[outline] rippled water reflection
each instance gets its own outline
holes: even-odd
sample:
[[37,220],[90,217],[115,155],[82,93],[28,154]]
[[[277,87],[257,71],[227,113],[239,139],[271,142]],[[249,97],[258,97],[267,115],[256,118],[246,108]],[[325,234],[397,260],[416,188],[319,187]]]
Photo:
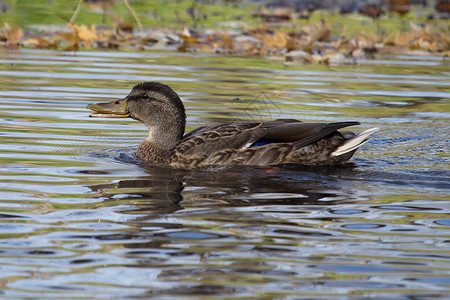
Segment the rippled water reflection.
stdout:
[[[450,290],[450,242],[448,143],[450,80],[447,62],[437,58],[392,56],[358,65],[328,66],[321,65],[287,66],[280,61],[260,58],[219,57],[168,52],[125,53],[25,51],[0,54],[0,104],[1,108],[0,147],[0,259],[2,298],[89,299],[120,298],[196,298],[200,295],[246,299],[263,298],[294,299],[339,296],[350,299],[365,296],[384,298],[444,298]],[[352,165],[334,168],[316,167],[255,168],[185,171],[152,167],[134,159],[133,151],[146,132],[142,125],[132,120],[116,119],[90,119],[85,107],[88,103],[123,97],[135,83],[146,80],[163,81],[179,92],[187,107],[189,130],[201,125],[246,119],[297,118],[312,121],[360,120],[363,124],[360,128],[381,127],[373,140],[358,151]]]

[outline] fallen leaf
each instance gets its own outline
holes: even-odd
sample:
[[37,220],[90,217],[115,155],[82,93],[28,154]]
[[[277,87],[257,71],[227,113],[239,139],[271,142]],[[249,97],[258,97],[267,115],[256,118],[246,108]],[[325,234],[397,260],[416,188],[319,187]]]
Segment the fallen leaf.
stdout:
[[10,23],[5,22],[2,30],[6,39],[8,45],[16,45],[18,44],[18,40],[23,36],[23,32],[21,28],[17,26],[13,27],[8,24]]
[[393,45],[398,46],[409,46],[414,39],[416,35],[415,33],[409,32],[408,32],[401,34],[397,31],[396,33],[395,31],[392,41]]
[[190,32],[186,29],[185,29],[183,33],[178,36],[183,40],[183,44],[178,47],[178,51],[181,52],[189,52],[199,45],[200,45],[200,41],[195,37],[191,36]]
[[357,48],[357,45],[355,39],[341,39],[336,42],[336,47],[338,52],[342,54],[349,55]]
[[301,31],[305,34],[309,36],[312,40],[317,41],[325,41],[329,39],[331,29],[331,25],[326,21],[324,21],[319,23],[309,24],[302,26]]
[[95,26],[92,24],[89,28],[85,25],[77,26],[79,25],[73,24],[68,24],[69,28],[71,28],[76,34],[81,41],[83,41],[84,46],[88,48],[92,47],[93,43],[98,41],[98,36],[96,32]]
[[43,49],[57,48],[57,44],[56,41],[52,40],[51,41],[46,39],[42,37],[37,37],[33,38],[27,39],[21,42],[21,45],[27,47],[33,47]]
[[78,36],[75,32],[63,32],[59,34],[58,33],[58,38],[62,39],[64,41],[69,44],[62,50],[65,51],[77,51],[79,48],[79,44],[80,40]]
[[288,34],[288,37],[286,43],[286,49],[289,53],[289,51],[298,50],[303,50],[312,54],[315,42],[315,41],[310,38],[309,36],[305,36],[305,34],[293,32],[292,32]]

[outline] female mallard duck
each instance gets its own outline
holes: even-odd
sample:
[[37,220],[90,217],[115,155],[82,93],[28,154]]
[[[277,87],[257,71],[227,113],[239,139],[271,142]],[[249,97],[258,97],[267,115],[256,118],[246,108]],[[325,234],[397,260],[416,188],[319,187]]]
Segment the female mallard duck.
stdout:
[[369,140],[369,136],[378,128],[369,129],[357,135],[350,132],[342,132],[336,131],[347,126],[359,125],[359,122],[315,123],[305,123],[298,120],[288,119],[280,119],[272,121],[260,122],[233,123],[213,126],[206,126],[198,128],[184,135],[186,120],[185,108],[179,96],[169,87],[160,83],[152,82],[145,82],[136,85],[126,97],[120,100],[106,103],[91,104],[86,107],[94,111],[93,117],[130,117],[139,121],[148,127],[149,135],[137,148],[136,155],[139,159],[153,163],[162,164],[167,164],[174,167],[189,168],[219,165],[223,166],[236,165],[251,165],[264,166],[286,164],[319,165],[329,165],[341,163],[350,159],[358,148]]

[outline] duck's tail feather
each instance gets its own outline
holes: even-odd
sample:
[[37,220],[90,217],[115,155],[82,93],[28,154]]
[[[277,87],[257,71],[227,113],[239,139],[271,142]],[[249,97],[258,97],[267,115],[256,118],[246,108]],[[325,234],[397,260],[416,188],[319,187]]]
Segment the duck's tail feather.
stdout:
[[380,129],[376,128],[372,128],[367,130],[366,130],[355,136],[345,141],[345,143],[339,147],[334,151],[331,154],[331,156],[339,156],[357,149],[358,148],[365,143],[370,140],[369,136]]

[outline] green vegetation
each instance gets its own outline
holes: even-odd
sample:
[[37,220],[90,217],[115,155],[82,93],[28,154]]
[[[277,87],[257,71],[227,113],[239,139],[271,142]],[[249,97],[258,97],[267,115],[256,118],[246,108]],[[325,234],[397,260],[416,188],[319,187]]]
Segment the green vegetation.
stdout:
[[[136,12],[144,27],[152,28],[159,27],[181,28],[188,27],[218,28],[225,27],[227,22],[242,22],[251,27],[259,27],[262,19],[251,16],[254,12],[263,9],[254,4],[244,1],[233,3],[225,1],[217,1],[173,0],[158,0],[154,1],[143,0],[129,2]],[[307,23],[314,23],[326,20],[333,25],[331,31],[332,35],[340,35],[344,30],[346,34],[353,34],[358,31],[373,33],[403,31],[409,30],[409,22],[434,25],[444,30],[450,26],[450,21],[445,19],[431,20],[426,18],[435,11],[431,8],[419,10],[416,8],[401,18],[398,14],[387,13],[378,20],[373,20],[366,16],[356,13],[342,15],[335,11],[318,10],[312,13],[309,21],[301,19],[291,20],[283,25],[285,29],[292,29]],[[69,23],[80,1],[70,0],[56,0],[52,1],[44,0],[5,0],[4,13],[0,13],[0,24],[7,22],[14,26],[19,26],[26,29],[30,25],[42,24],[47,25],[59,25]],[[84,0],[75,23],[80,24],[112,25],[114,21],[120,18],[126,23],[136,24],[136,20],[126,6],[123,0],[101,1],[88,1]]]
[[[188,26],[200,25],[208,28],[218,22],[242,20],[251,22],[251,14],[254,7],[249,4],[229,4],[220,1],[218,5],[204,4],[197,1],[158,0],[156,1],[134,1],[130,3],[142,21],[144,27],[169,27],[181,28]],[[6,21],[13,25],[24,27],[33,24],[64,24],[69,22],[77,7],[79,1],[69,0],[59,0],[55,1],[41,0],[6,0],[7,12],[1,15],[1,23]],[[123,2],[118,0],[104,7],[101,0],[96,4],[83,3],[76,20],[76,24],[86,24],[109,25],[113,24],[113,18],[122,17],[125,23],[134,23],[135,21],[132,15]]]
[[[372,19],[360,13],[342,15],[335,10],[315,10],[306,20],[298,13],[286,8],[270,9],[247,2],[232,2],[221,0],[160,0],[156,1],[144,0],[104,0],[18,1],[11,0],[2,7],[3,27],[0,33],[0,46],[13,47],[24,47],[70,51],[95,49],[128,50],[139,51],[165,47],[182,52],[251,56],[285,56],[285,62],[316,63],[325,63],[363,58],[374,59],[374,53],[409,55],[419,51],[445,57],[449,55],[450,39],[447,29],[450,25],[450,20],[438,18],[432,7],[420,10],[416,6],[405,16],[387,12],[378,19]],[[239,30],[230,31],[226,29],[235,28]],[[428,18],[434,14],[437,18]]]

